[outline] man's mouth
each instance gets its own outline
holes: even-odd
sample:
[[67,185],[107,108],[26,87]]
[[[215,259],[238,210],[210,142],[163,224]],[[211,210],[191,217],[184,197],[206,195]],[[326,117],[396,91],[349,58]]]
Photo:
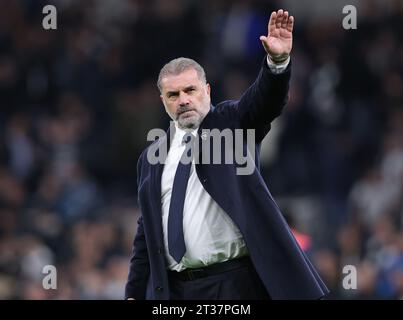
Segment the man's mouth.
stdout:
[[194,111],[195,110],[189,109],[187,110],[185,110],[178,113],[178,118],[179,116],[186,117],[190,116],[190,113]]

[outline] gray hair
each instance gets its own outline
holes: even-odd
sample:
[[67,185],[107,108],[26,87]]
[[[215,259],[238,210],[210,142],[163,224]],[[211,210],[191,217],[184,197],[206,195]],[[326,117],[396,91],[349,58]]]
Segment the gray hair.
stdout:
[[178,75],[183,72],[190,69],[194,69],[197,73],[200,80],[206,83],[206,75],[204,70],[202,66],[198,63],[192,59],[188,58],[181,57],[172,60],[166,64],[164,66],[160,71],[158,78],[157,85],[161,93],[162,89],[161,82],[163,78],[169,75]]

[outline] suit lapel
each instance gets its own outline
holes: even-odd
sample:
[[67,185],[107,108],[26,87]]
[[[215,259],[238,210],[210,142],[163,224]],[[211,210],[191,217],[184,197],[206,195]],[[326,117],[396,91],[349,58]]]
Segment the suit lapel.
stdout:
[[161,180],[164,166],[175,131],[175,126],[172,121],[171,124],[165,135],[159,139],[156,143],[160,144],[160,150],[166,150],[166,154],[163,155],[162,159],[163,161],[151,166],[150,178],[151,186],[150,185],[151,192],[154,198],[155,211],[158,215],[158,217],[162,217],[161,206]]

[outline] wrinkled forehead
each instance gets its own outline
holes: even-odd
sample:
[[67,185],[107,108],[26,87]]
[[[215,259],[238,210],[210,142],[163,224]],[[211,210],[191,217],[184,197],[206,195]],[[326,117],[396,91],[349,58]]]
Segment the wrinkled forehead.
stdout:
[[198,76],[196,69],[188,69],[178,74],[169,74],[165,76],[161,79],[161,85],[163,91],[178,91],[190,86],[201,86],[201,81]]

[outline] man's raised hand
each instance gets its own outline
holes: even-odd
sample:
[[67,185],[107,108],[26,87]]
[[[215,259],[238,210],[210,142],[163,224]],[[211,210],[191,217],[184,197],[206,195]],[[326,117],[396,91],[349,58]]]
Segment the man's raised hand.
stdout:
[[260,36],[260,40],[261,40],[265,50],[268,54],[273,62],[280,63],[286,60],[290,54],[292,47],[292,34],[294,23],[294,17],[289,15],[288,11],[284,11],[281,9],[276,12],[274,10],[271,14],[270,19],[268,25],[268,32],[267,36]]

